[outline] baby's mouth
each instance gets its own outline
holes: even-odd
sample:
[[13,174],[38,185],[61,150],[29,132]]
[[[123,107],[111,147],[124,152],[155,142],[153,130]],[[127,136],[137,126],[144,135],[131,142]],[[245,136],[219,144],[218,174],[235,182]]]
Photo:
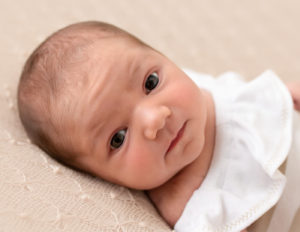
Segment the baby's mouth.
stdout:
[[176,136],[171,142],[166,153],[167,153],[173,149],[181,138],[184,132],[186,124],[186,121],[178,132]]

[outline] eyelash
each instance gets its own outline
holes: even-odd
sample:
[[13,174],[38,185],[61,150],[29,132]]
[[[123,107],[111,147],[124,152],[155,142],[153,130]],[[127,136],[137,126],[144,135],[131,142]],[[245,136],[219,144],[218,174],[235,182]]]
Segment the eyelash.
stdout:
[[158,81],[156,85],[153,89],[156,89],[157,87],[160,83],[160,76],[158,71],[152,71],[152,73],[151,71],[149,75],[148,73],[144,79],[143,83],[143,87],[144,91],[146,94],[147,95],[151,92],[153,91],[149,91],[148,93],[148,91],[145,87],[147,81],[150,76],[155,73],[158,79]]
[[[110,141],[109,145],[110,151],[118,150],[118,149],[122,147],[123,144],[126,139],[127,135],[127,132],[128,128],[122,128],[124,129],[119,129],[115,132],[112,135],[109,141]],[[146,95],[147,95],[160,84],[160,76],[157,71],[154,71],[147,75],[143,82],[143,88]],[[123,131],[121,130],[125,130],[124,140],[122,142],[120,146],[116,148],[112,148],[112,144],[113,138],[118,134],[116,133]],[[158,80],[155,85],[150,91],[146,89],[146,87],[145,86],[147,81],[151,75],[156,76]],[[156,75],[153,75],[154,74]]]

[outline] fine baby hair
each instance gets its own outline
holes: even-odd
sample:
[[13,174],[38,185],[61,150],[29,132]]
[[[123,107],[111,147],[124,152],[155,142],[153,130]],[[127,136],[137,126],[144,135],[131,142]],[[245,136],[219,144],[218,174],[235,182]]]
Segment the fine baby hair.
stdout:
[[137,38],[125,31],[117,27],[107,23],[94,21],[82,22],[73,24],[59,30],[51,35],[35,49],[26,62],[22,72],[18,88],[18,108],[21,121],[31,141],[54,158],[68,166],[74,167],[76,157],[81,156],[80,144],[84,142],[84,138],[79,141],[74,141],[73,133],[77,133],[78,125],[81,121],[82,117],[81,112],[76,114],[78,102],[74,98],[83,86],[87,86],[88,82],[87,73],[89,69],[89,58],[87,50],[93,48],[93,44],[97,41],[112,38],[125,39],[139,46],[148,46]]

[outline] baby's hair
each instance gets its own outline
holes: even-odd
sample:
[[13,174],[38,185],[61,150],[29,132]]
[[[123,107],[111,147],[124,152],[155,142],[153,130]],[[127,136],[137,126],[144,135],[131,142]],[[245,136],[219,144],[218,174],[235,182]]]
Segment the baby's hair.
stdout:
[[[80,169],[76,164],[76,158],[82,155],[80,147],[88,140],[82,137],[80,141],[74,141],[73,135],[79,133],[80,127],[76,125],[81,122],[83,112],[76,108],[77,104],[81,99],[78,93],[79,86],[87,86],[88,80],[87,76],[88,62],[89,58],[87,53],[87,49],[91,48],[95,42],[103,39],[119,37],[123,38],[142,46],[148,46],[138,39],[125,31],[112,25],[102,22],[91,21],[73,24],[62,29],[51,35],[35,49],[26,62],[21,75],[18,90],[18,103],[19,115],[26,132],[33,143],[37,145],[51,156],[61,162],[73,168]],[[85,65],[87,65],[86,69],[81,68]]]

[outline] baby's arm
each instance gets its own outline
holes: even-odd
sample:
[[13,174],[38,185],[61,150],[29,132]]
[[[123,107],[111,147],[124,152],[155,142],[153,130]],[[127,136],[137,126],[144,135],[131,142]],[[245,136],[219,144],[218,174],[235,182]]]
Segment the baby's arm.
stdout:
[[184,208],[192,194],[195,189],[196,189],[189,180],[186,174],[187,169],[182,169],[179,173],[166,183],[154,189],[148,190],[147,193],[149,197],[154,204],[161,215],[169,225],[173,228],[176,223],[183,212]]
[[173,228],[176,223],[183,212],[184,208],[194,191],[199,187],[205,177],[199,173],[199,166],[201,166],[200,160],[199,158],[199,162],[194,162],[183,169],[176,175],[166,183],[154,189],[148,190],[147,193],[149,197],[154,204],[161,215],[172,228]]
[[[199,167],[204,166],[200,163],[200,159],[193,163],[182,170],[170,180],[166,183],[154,189],[149,190],[146,192],[151,200],[154,204],[161,215],[172,228],[173,228],[176,223],[181,215],[183,211],[185,206],[195,190],[198,189],[205,177],[203,174],[199,173]],[[247,229],[246,229],[240,232],[247,232]]]
[[300,111],[300,81],[293,81],[295,82],[291,82],[287,83],[287,86],[290,92],[293,99],[294,105],[295,110]]

